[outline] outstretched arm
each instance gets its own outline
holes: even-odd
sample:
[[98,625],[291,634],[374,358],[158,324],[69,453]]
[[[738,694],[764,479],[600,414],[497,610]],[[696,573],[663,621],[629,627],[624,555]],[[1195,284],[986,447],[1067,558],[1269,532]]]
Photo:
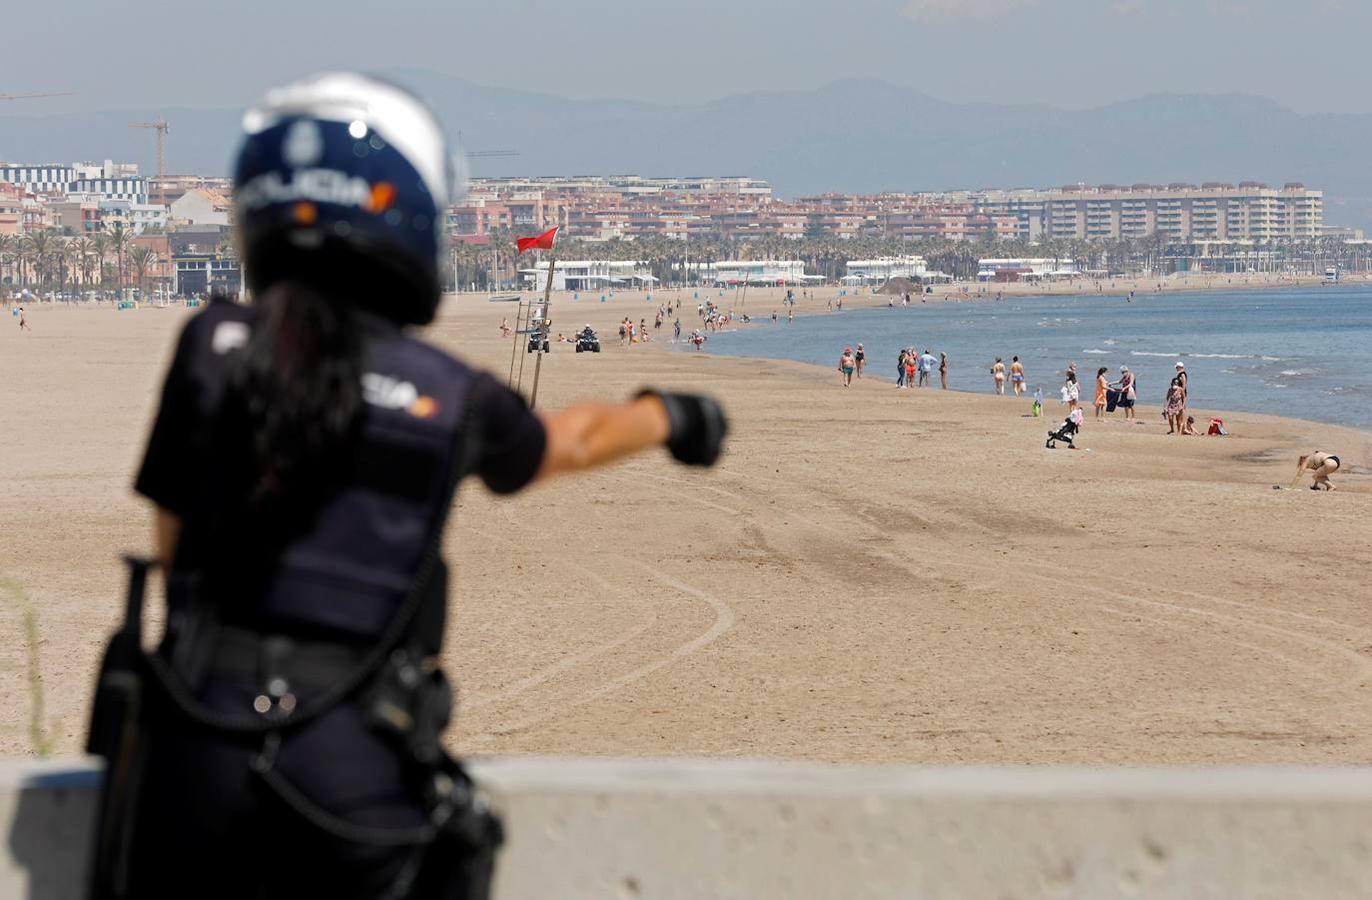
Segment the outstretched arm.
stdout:
[[626,405],[579,404],[563,410],[540,414],[546,435],[546,449],[535,480],[540,480],[556,474],[601,466],[650,447],[663,445],[669,436],[669,423],[666,411],[661,402],[654,397],[643,396]]
[[546,448],[535,481],[557,474],[601,466],[648,448],[665,445],[680,462],[695,465],[712,465],[718,457],[728,426],[719,405],[711,398],[692,395],[645,392],[629,403],[622,405],[582,404],[540,416],[546,433]]

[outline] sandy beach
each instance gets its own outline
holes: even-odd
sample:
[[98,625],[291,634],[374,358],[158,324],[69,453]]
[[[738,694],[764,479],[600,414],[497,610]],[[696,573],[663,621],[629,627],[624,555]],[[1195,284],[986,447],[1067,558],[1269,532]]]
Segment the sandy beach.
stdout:
[[[554,332],[595,324],[606,352],[577,355],[561,344],[544,360],[539,406],[626,397],[643,384],[718,394],[735,424],[726,459],[713,471],[683,470],[661,453],[501,499],[468,482],[446,538],[456,576],[445,661],[461,696],[450,741],[459,752],[793,757],[837,761],[1070,763],[1367,762],[1372,753],[1372,546],[1365,537],[1372,512],[1372,435],[1350,429],[1233,412],[1230,438],[1171,438],[1153,407],[1142,407],[1139,425],[1087,422],[1076,453],[1043,449],[1048,419],[1027,418],[1027,401],[936,391],[895,391],[888,381],[863,380],[844,390],[832,369],[617,344],[614,322],[653,316],[642,294],[620,294],[608,303],[555,301]],[[150,512],[128,489],[184,309],[53,309],[33,305],[25,335],[6,316],[0,338],[5,403],[0,405],[0,690],[0,753],[79,753],[97,657],[123,603],[120,553],[150,546]],[[504,376],[512,356],[496,325],[515,308],[472,294],[450,301],[428,338]],[[1333,494],[1271,489],[1291,482],[1296,454],[1321,447],[1345,461]],[[780,294],[749,289],[747,310],[767,316]],[[815,289],[798,311],[822,313],[831,289]],[[682,293],[682,328],[695,327],[691,292]]]

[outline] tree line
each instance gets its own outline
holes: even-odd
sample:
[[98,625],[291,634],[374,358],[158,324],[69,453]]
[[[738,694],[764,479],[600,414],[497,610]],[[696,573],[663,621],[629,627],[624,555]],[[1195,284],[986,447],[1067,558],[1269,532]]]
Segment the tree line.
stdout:
[[25,290],[35,291],[41,297],[51,292],[64,293],[70,288],[101,289],[124,288],[131,282],[145,293],[147,275],[162,259],[152,248],[134,243],[135,234],[118,225],[109,231],[97,232],[88,237],[73,237],[51,229],[36,230],[20,235],[0,235],[0,295],[17,294]]

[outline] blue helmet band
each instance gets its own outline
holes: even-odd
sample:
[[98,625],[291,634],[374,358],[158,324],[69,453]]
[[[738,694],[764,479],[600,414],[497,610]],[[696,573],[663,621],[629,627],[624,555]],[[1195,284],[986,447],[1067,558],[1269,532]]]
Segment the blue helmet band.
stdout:
[[395,319],[408,322],[429,321],[438,297],[438,258],[443,236],[442,213],[448,199],[446,151],[431,115],[418,101],[399,89],[358,76],[326,76],[271,92],[267,104],[245,116],[245,137],[234,172],[236,220],[246,267],[255,289],[282,277],[308,277],[308,271],[318,272],[318,251],[327,247],[331,267],[344,270],[351,264],[385,270],[400,291],[395,298]]

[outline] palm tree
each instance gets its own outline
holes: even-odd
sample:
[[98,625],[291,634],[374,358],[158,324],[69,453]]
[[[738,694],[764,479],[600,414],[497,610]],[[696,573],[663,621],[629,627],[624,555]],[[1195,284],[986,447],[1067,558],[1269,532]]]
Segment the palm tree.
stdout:
[[5,285],[4,274],[7,265],[12,268],[17,254],[18,245],[20,240],[18,236],[0,234],[0,296],[6,295],[8,291]]
[[109,236],[102,232],[97,232],[91,239],[91,253],[94,258],[95,266],[101,284],[104,284],[105,270],[105,263],[109,253]]
[[108,234],[109,252],[116,257],[118,268],[118,288],[121,298],[124,285],[124,261],[132,244],[132,234],[125,230],[122,223],[116,223],[115,228]]
[[81,238],[74,241],[69,245],[74,255],[74,260],[80,272],[83,285],[88,287],[91,283],[92,259],[94,255],[94,241],[88,238]]
[[137,283],[141,296],[147,296],[144,287],[144,281],[147,270],[158,262],[158,254],[152,248],[142,245],[135,245],[129,252],[129,258],[136,271]]
[[38,280],[38,286],[40,294],[47,280],[48,270],[48,261],[56,246],[52,232],[45,230],[38,230],[25,235],[24,244],[28,252],[28,258],[33,264]]

